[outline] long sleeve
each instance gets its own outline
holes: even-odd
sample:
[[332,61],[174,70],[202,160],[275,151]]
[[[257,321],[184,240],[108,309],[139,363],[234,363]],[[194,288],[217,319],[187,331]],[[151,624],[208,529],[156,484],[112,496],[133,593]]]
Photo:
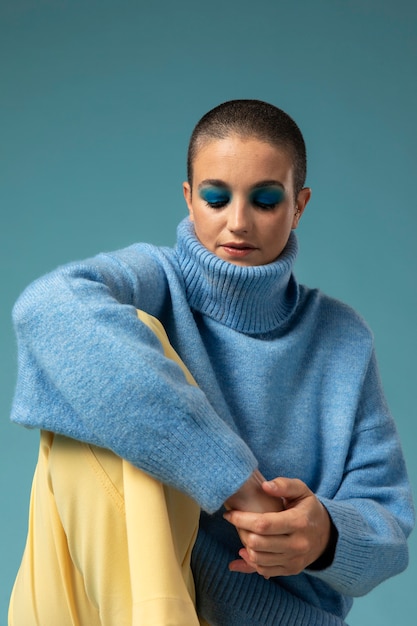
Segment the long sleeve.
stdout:
[[[260,585],[265,602],[280,621],[267,623],[291,624],[283,604],[305,619],[294,624],[335,624],[348,613],[352,596],[364,594],[381,581],[402,571],[408,563],[407,538],[415,522],[411,492],[398,435],[384,398],[374,357],[372,332],[353,310],[319,292],[297,284],[291,270],[297,248],[292,237],[284,254],[271,265],[241,268],[217,258],[199,243],[186,220],[180,225],[177,249],[171,251],[139,244],[123,251],[59,269],[30,286],[17,302],[14,313],[19,349],[19,373],[12,417],[16,422],[56,432],[110,449],[157,478],[189,494],[208,512],[200,518],[208,537],[219,542],[219,555],[227,547],[221,571],[214,555],[208,573],[212,584],[204,583],[205,562],[196,563],[196,585],[213,610],[231,615],[241,597],[237,580],[245,580],[242,599]],[[249,476],[257,464],[265,477],[287,476],[302,479],[327,508],[339,534],[333,563],[324,570],[305,570],[301,574],[272,581],[252,577],[229,577],[227,559],[236,557],[240,543],[237,533],[230,537],[230,526],[216,510]],[[162,321],[171,342],[200,387],[189,386],[180,367],[166,358],[155,334],[138,320],[136,309],[142,309]],[[234,615],[246,615],[243,604]],[[226,590],[235,589],[230,600]]]
[[[90,261],[63,267],[35,282],[23,293],[13,309],[19,352],[19,369],[12,419],[19,423],[52,431],[108,448],[165,483],[170,484],[190,495],[206,510],[213,511],[247,479],[257,463],[247,446],[217,415],[201,390],[188,384],[179,366],[164,356],[162,346],[150,330],[137,319],[136,309],[141,308],[154,315],[160,314],[169,296],[163,272],[154,259],[131,248],[119,255],[101,255]],[[203,449],[205,462],[200,463]]]
[[352,596],[364,595],[383,580],[404,570],[408,563],[407,538],[414,526],[414,514],[409,483],[398,435],[383,395],[374,353],[372,353],[363,383],[361,396],[358,402],[356,421],[346,461],[344,477],[334,498],[321,498],[338,530],[337,550],[332,565],[324,571],[310,572],[340,592]]
[[[214,516],[203,515],[197,544],[194,551],[193,562],[203,615],[214,624],[286,624],[339,624],[350,608],[353,597],[366,594],[382,581],[403,571],[408,563],[407,539],[414,524],[414,516],[410,487],[397,432],[383,395],[371,341],[369,341],[369,360],[362,379],[356,374],[354,378],[361,390],[357,397],[355,416],[351,424],[338,401],[338,392],[329,401],[339,419],[332,418],[326,423],[325,436],[329,444],[328,453],[322,452],[319,457],[329,470],[320,472],[317,489],[319,498],[327,509],[338,531],[337,549],[332,565],[322,570],[308,569],[296,576],[266,580],[255,574],[248,576],[228,572],[227,564],[237,557],[240,542],[218,513]],[[345,441],[344,445],[339,444],[339,455],[334,455],[335,441]],[[349,377],[343,377],[342,390],[347,386]],[[321,449],[310,445],[312,456]],[[302,588],[302,599],[307,601],[307,607],[297,596]],[[298,443],[301,438],[294,434],[292,440]],[[301,453],[294,458],[302,459]],[[262,615],[260,606],[265,607]]]

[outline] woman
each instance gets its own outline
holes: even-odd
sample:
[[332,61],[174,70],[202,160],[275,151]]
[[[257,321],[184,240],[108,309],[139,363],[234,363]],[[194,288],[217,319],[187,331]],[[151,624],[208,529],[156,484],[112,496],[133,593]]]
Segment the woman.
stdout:
[[[186,496],[191,520],[194,500],[202,510],[192,561],[199,616],[211,624],[280,624],[293,625],[343,624],[353,598],[407,567],[407,537],[414,523],[410,489],[398,437],[381,390],[371,333],[362,320],[348,307],[298,283],[291,270],[298,250],[295,230],[310,198],[310,189],[305,187],[306,159],[303,137],[293,120],[278,108],[256,100],[228,101],[203,116],[191,135],[184,195],[191,216],[179,225],[175,250],[142,244],[59,269],[30,286],[15,305],[14,316],[19,345],[20,363],[12,420],[47,432],[44,488],[63,500],[55,512],[63,527],[62,542],[69,536],[65,524],[79,528],[78,489],[73,488],[73,507],[68,515],[65,478],[57,491],[50,469],[51,435],[60,445],[53,462],[60,472],[69,440],[90,443],[104,470],[115,455]],[[108,599],[105,609],[92,591],[97,581],[88,579],[92,570],[109,571],[109,563],[95,564],[100,555],[108,553],[111,528],[101,532],[102,545],[88,562],[78,555],[79,540],[66,547],[82,579],[71,588],[72,623],[77,623],[77,589],[84,585],[99,614],[97,623],[120,624]],[[179,560],[185,568],[194,536],[191,528]],[[101,512],[94,521],[101,529],[108,514]],[[133,514],[133,519],[146,517],[146,510]],[[95,542],[94,532],[80,542]]]

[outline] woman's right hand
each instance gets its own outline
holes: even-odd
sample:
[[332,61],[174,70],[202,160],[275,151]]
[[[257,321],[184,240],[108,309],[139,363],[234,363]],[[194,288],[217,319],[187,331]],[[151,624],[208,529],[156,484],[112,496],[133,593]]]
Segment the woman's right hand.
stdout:
[[255,470],[248,480],[242,486],[238,491],[227,499],[224,505],[227,510],[236,510],[255,513],[276,512],[284,510],[283,502],[281,498],[274,497],[266,493],[262,488],[262,484],[265,480],[259,470]]

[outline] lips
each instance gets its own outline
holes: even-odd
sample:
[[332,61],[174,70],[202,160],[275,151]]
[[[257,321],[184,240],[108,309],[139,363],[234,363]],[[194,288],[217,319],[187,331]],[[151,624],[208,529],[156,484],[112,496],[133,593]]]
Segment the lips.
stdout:
[[221,245],[224,247],[230,248],[245,249],[251,248],[249,249],[255,249],[255,246],[247,242],[228,242]]
[[247,242],[225,242],[227,243],[221,244],[221,246],[227,255],[234,257],[242,257],[247,255],[257,249],[256,247],[251,244]]

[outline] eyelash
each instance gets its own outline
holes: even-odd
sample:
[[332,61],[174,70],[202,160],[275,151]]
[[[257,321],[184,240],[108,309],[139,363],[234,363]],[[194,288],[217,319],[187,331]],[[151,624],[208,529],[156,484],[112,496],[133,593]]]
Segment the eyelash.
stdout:
[[275,209],[279,203],[278,202],[267,204],[269,203],[262,203],[258,201],[254,201],[253,204],[264,211],[271,211]]
[[206,201],[206,206],[207,206],[214,209],[220,209],[225,207],[229,202],[229,200],[219,200],[221,201],[211,202]]
[[[264,211],[271,211],[275,209],[279,203],[279,202],[269,204],[267,203],[262,203],[258,201],[253,201],[254,206]],[[210,202],[206,201],[206,206],[215,209],[220,209],[225,207],[229,202],[229,200],[221,200],[216,202]]]

